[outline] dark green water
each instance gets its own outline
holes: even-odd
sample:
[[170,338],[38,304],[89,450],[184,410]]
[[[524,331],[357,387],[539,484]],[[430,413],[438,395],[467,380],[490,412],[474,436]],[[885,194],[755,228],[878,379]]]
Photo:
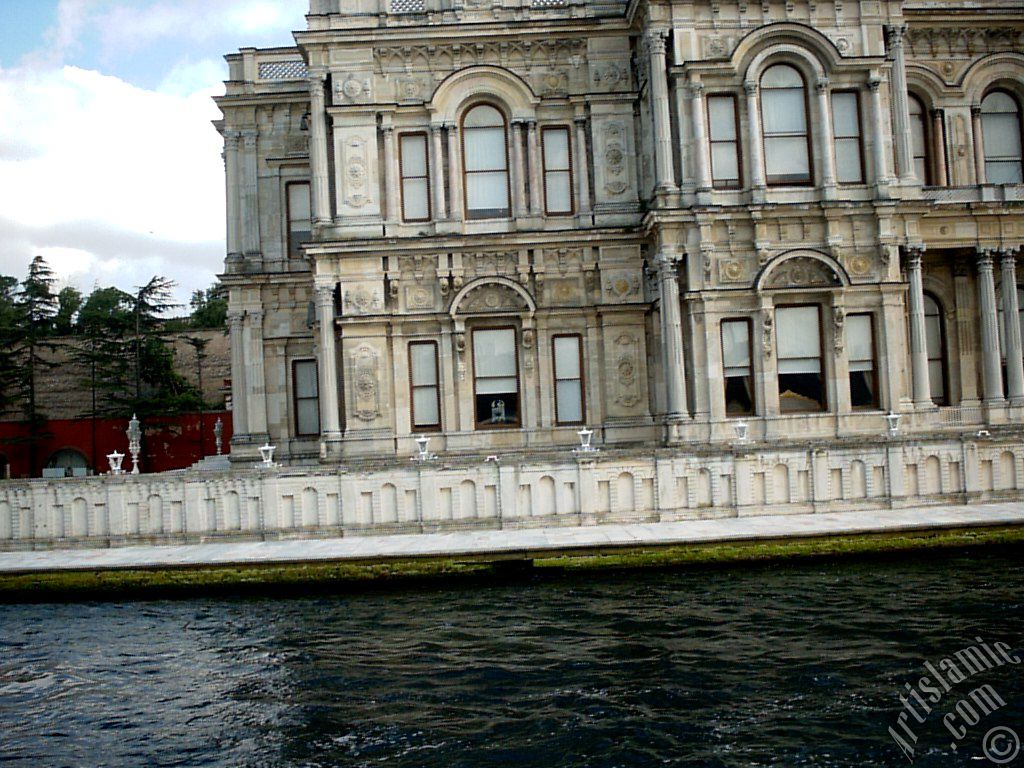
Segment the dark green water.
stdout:
[[[953,687],[920,726],[913,764],[897,747],[887,729],[896,723],[903,684],[920,679],[925,660],[937,664],[980,637],[990,644],[1002,640],[1024,659],[1024,555],[1008,550],[980,550],[968,555],[930,555],[898,560],[801,564],[723,570],[596,573],[560,579],[325,597],[264,600],[240,599],[0,606],[0,765],[51,766],[651,766],[986,766],[981,740],[995,726],[1009,726],[1024,736],[1024,665],[997,666]],[[984,682],[1006,703],[970,728],[954,749],[942,716]]]

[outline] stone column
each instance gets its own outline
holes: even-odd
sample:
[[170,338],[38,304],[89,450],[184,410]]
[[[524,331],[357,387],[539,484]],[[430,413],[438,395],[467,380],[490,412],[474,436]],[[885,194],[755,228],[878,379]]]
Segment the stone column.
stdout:
[[976,176],[976,184],[987,184],[987,175],[985,165],[985,157],[984,140],[980,106],[971,106],[972,126],[972,130],[974,154],[974,161]]
[[329,224],[332,220],[329,184],[325,95],[325,78],[323,74],[314,74],[310,81],[311,108],[310,113],[310,156],[312,179],[312,209],[314,222],[320,224]]
[[982,374],[983,386],[983,399],[986,404],[994,404],[1000,402],[1003,398],[998,332],[998,317],[996,305],[993,271],[993,250],[979,250],[977,260],[979,304],[983,360]]
[[[934,177],[933,182],[935,186],[946,186],[948,181],[946,157],[945,134],[945,121],[944,110],[936,109],[931,111],[932,123],[932,149]],[[924,184],[925,180],[921,178],[920,182]]]
[[250,433],[259,436],[265,436],[267,431],[266,384],[264,357],[263,326],[263,313],[259,311],[250,311],[247,316],[248,347],[246,351],[248,399],[248,414]]
[[229,328],[231,358],[232,426],[233,434],[238,437],[249,434],[248,408],[245,364],[244,313],[240,311],[230,311],[227,317]]
[[442,220],[447,218],[444,180],[443,175],[443,158],[442,125],[433,123],[430,127],[431,137],[429,183],[432,191],[433,203],[433,219]]
[[909,288],[908,295],[910,330],[912,388],[915,408],[929,408],[933,406],[930,389],[922,275],[922,265],[923,247],[908,247],[906,251],[906,265]]
[[677,268],[677,255],[663,250],[658,256],[656,261],[659,281],[661,329],[663,354],[663,362],[666,386],[666,419],[676,421],[688,417],[686,398],[685,365],[682,332],[682,325]]
[[319,325],[319,358],[318,363],[321,430],[323,437],[327,439],[339,439],[341,435],[337,369],[337,347],[336,349],[334,285],[317,285],[316,291]]
[[895,152],[901,183],[906,184],[924,183],[924,179],[917,181],[914,166],[910,127],[909,101],[903,40],[907,29],[906,25],[889,25],[886,30],[889,52],[892,59],[891,96],[893,115],[894,139]]
[[1022,354],[1022,347],[1016,277],[1015,254],[1011,249],[1001,253],[1002,284],[1002,304],[1004,321],[1005,357],[1007,376],[1007,396],[1012,405],[1024,405],[1024,354]]
[[453,123],[446,126],[448,142],[449,165],[449,208],[451,220],[459,221],[463,220],[463,211],[464,207],[462,177],[461,152],[461,143],[459,137],[459,126]]
[[[960,400],[962,404],[978,405],[978,374],[975,337],[976,327],[975,300],[976,296],[971,289],[971,271],[969,262],[964,259],[957,259],[953,264],[956,319],[956,337],[960,354],[957,363],[958,379],[960,386]],[[949,395],[952,402],[954,392]]]
[[706,192],[711,190],[713,185],[710,160],[710,151],[705,104],[703,93],[704,87],[702,83],[696,82],[689,85],[691,122],[693,134],[693,145],[695,161],[696,188],[698,192]]
[[256,130],[242,130],[243,148],[242,158],[243,172],[242,201],[241,209],[243,251],[246,256],[260,256],[260,237],[257,184],[258,186],[257,138],[258,134]]
[[538,133],[536,120],[527,120],[528,156],[528,169],[530,192],[530,214],[539,216],[543,209],[543,192],[541,179],[539,145]]
[[874,158],[875,180],[876,187],[881,188],[887,186],[891,181],[887,164],[884,139],[887,129],[882,103],[880,91],[881,80],[874,76],[869,79],[867,84],[869,89],[874,127]]
[[836,185],[836,175],[834,151],[834,132],[830,99],[829,82],[827,78],[820,78],[816,83],[819,116],[821,129],[818,133],[817,141],[822,168],[822,182],[826,197],[834,197]]
[[766,186],[758,97],[758,86],[756,82],[749,81],[744,83],[744,87],[746,95],[748,124],[748,136],[747,140],[751,169],[750,168],[752,186],[756,189],[764,190]]
[[512,151],[511,156],[512,166],[513,216],[518,218],[526,215],[528,211],[526,200],[526,172],[523,155],[523,121],[517,120],[512,122]]
[[575,147],[576,151],[576,163],[577,211],[582,214],[587,214],[591,212],[590,186],[589,179],[590,172],[589,165],[589,156],[587,148],[587,116],[578,114],[574,119],[576,131]]
[[225,131],[226,205],[227,229],[226,245],[228,262],[237,261],[241,256],[239,232],[240,227],[239,216],[240,175],[239,150],[239,141],[240,135],[238,131]]
[[383,134],[384,156],[385,197],[386,203],[385,214],[387,222],[397,222],[401,220],[398,159],[396,151],[394,131],[393,126],[386,125],[381,127]]
[[645,38],[649,59],[649,79],[650,97],[653,114],[654,140],[655,146],[656,192],[671,192],[677,190],[674,175],[673,153],[671,135],[669,99],[667,76],[666,46],[667,30],[655,29],[647,31]]

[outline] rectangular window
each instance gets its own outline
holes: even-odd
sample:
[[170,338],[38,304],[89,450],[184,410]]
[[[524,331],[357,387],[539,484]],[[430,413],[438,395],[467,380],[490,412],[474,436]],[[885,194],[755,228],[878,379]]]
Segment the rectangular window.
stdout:
[[293,361],[293,383],[296,435],[301,436],[319,435],[320,430],[318,381],[317,361],[313,360]]
[[410,222],[429,221],[431,217],[429,195],[429,183],[427,137],[426,133],[407,133],[399,136],[402,215],[403,221]]
[[545,212],[552,215],[568,215],[573,213],[572,178],[570,152],[570,134],[567,127],[549,127],[542,130],[545,201]]
[[553,348],[556,416],[556,423],[562,425],[576,425],[584,423],[584,398],[582,368],[582,338],[578,335],[555,335],[553,339]]
[[520,422],[520,403],[518,387],[518,367],[516,337],[514,328],[473,330],[474,379],[475,383],[475,417],[478,426],[518,426]]
[[287,245],[289,258],[301,258],[300,246],[312,240],[310,192],[310,184],[306,182],[294,182],[286,184],[288,228],[288,241]]
[[836,168],[836,175],[838,183],[862,183],[864,179],[862,156],[860,119],[858,97],[856,92],[843,91],[832,93],[831,98],[832,105]]
[[712,178],[713,188],[736,188],[741,186],[740,160],[736,103],[736,98],[732,95],[712,95],[707,98],[707,104]]
[[819,306],[805,306],[781,307],[776,310],[776,325],[779,405],[781,413],[792,413],[824,410],[826,401],[821,343]]
[[746,319],[722,320],[721,327],[725,402],[727,416],[754,415],[753,370],[752,366],[750,320]]
[[440,429],[440,397],[438,367],[438,354],[436,342],[411,342],[409,346],[410,381],[412,402],[412,430]]
[[875,361],[872,316],[868,314],[852,314],[847,317],[846,324],[851,404],[854,409],[861,408],[873,409],[878,407],[877,373],[875,367]]

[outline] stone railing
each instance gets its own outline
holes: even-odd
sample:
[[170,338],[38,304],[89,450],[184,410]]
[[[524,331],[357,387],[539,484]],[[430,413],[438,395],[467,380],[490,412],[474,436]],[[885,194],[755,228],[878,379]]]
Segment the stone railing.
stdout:
[[518,462],[438,459],[367,470],[285,469],[250,470],[220,473],[183,472],[152,475],[0,482],[0,549],[81,546],[102,547],[144,542],[200,541],[221,538],[311,537],[374,533],[414,533],[449,529],[526,527],[685,519],[806,512],[1021,497],[1024,486],[1024,443],[997,439],[904,440],[900,437],[873,445],[778,447],[739,444],[720,452],[601,452],[577,457],[568,453]]

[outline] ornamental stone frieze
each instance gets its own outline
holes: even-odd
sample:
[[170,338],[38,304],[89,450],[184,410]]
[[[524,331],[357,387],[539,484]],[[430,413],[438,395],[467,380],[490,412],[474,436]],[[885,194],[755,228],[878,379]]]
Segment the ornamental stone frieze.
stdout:
[[1024,30],[1018,27],[984,27],[980,28],[954,27],[925,27],[911,26],[906,33],[905,38],[909,54],[918,57],[933,58],[940,61],[949,56],[975,57],[1003,51],[1019,52],[1024,49]]
[[556,71],[566,68],[579,68],[586,63],[587,41],[583,38],[558,38],[547,40],[495,41],[466,44],[449,43],[377,47],[372,51],[377,70],[381,75],[424,72],[445,74],[472,66],[489,65],[529,73],[536,69]]

